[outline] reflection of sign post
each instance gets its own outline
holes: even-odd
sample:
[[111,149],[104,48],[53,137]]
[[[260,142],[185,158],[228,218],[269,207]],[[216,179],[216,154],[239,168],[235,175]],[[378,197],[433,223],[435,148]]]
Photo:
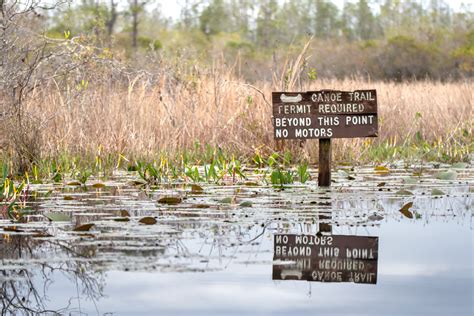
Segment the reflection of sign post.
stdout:
[[330,186],[330,170],[331,138],[377,137],[378,131],[376,90],[339,91],[335,90],[320,90],[322,91],[299,92],[294,93],[288,92],[272,92],[274,136],[276,140],[285,139],[319,139],[319,174],[318,181],[320,186]]
[[281,234],[274,236],[274,251],[273,280],[301,280],[325,282],[349,282],[373,284],[377,283],[378,237],[349,236],[339,235],[326,236]]

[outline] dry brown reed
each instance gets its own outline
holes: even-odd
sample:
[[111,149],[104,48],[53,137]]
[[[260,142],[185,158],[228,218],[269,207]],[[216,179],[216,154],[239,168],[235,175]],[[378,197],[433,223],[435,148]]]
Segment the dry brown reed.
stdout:
[[[233,76],[231,70],[216,66],[208,72],[189,75],[182,81],[171,85],[164,74],[159,80],[151,81],[143,74],[130,79],[128,87],[112,89],[107,82],[90,82],[87,88],[66,93],[53,85],[46,89],[38,90],[28,104],[28,110],[41,115],[43,139],[42,156],[52,156],[66,152],[72,154],[93,154],[100,150],[107,153],[144,157],[149,157],[164,152],[173,154],[194,148],[196,142],[218,147],[241,156],[249,157],[257,150],[263,153],[270,153],[278,149],[273,138],[271,100],[272,84],[267,82],[251,85]],[[351,90],[358,89],[376,89],[379,102],[380,137],[374,142],[382,142],[390,140],[390,144],[402,144],[413,137],[416,131],[421,131],[424,138],[430,141],[450,141],[450,136],[460,128],[472,130],[473,85],[471,81],[441,83],[424,81],[400,83],[374,82],[358,79],[336,80],[320,80],[308,82],[294,89],[312,90],[325,89]],[[338,139],[333,142],[335,160],[356,159],[364,161],[364,154],[368,143],[367,139]],[[299,150],[302,156],[314,161],[316,157],[317,141],[308,141],[300,148],[289,141],[282,147]]]

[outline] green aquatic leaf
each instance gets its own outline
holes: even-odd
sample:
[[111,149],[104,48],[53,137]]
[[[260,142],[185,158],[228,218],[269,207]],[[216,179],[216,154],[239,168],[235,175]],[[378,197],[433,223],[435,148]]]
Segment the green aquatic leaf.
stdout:
[[243,184],[246,186],[258,186],[260,185],[256,182],[252,181],[247,181]]
[[457,177],[457,172],[453,170],[452,171],[448,171],[440,172],[435,174],[435,177],[440,180],[455,180]]
[[69,215],[61,213],[44,213],[46,214],[42,214],[51,221],[57,222],[62,221],[71,221],[72,219]]
[[436,188],[433,188],[431,192],[431,195],[437,196],[438,195],[444,195],[446,194],[442,191]]
[[348,180],[355,180],[355,176],[351,175],[350,173],[346,171],[341,169],[342,170],[338,170],[337,173],[340,176]]
[[459,163],[454,163],[452,166],[452,168],[459,169],[465,169],[468,165],[467,163],[463,162],[457,162]]
[[402,189],[398,191],[394,194],[398,195],[407,196],[412,196],[413,194],[412,192],[407,190]]
[[407,178],[403,178],[402,181],[403,183],[408,184],[415,184],[419,181],[415,178],[411,177],[405,177]]
[[343,170],[338,170],[337,173],[339,176],[346,178],[349,176],[349,173]]
[[230,204],[234,202],[234,198],[232,197],[227,197],[225,198],[224,198],[220,200],[219,199],[219,203]]
[[379,221],[384,219],[384,217],[380,215],[376,214],[374,214],[369,216],[368,215],[368,220],[373,221]]
[[242,207],[252,207],[252,203],[249,201],[244,201],[240,203],[239,206]]

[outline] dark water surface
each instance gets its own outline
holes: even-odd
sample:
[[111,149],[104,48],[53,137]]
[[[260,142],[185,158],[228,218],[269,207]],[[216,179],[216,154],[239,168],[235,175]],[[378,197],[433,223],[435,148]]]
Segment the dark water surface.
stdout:
[[[78,315],[310,315],[318,314],[339,315],[473,315],[473,224],[472,195],[474,184],[474,168],[456,169],[456,180],[438,180],[434,174],[450,166],[442,167],[414,178],[410,169],[392,169],[389,174],[382,174],[370,168],[359,168],[354,172],[355,180],[348,180],[343,171],[334,175],[335,182],[330,190],[318,189],[314,182],[278,190],[269,186],[255,186],[251,183],[221,186],[204,186],[204,194],[192,193],[189,185],[180,185],[156,188],[145,188],[130,184],[133,174],[119,174],[103,188],[82,188],[64,185],[33,185],[34,198],[29,203],[36,211],[26,223],[14,224],[7,220],[0,221],[3,236],[0,245],[0,305],[4,314],[28,315],[42,312]],[[304,278],[303,268],[297,264],[300,257],[274,258],[274,237],[281,234],[310,235],[316,238],[362,236],[378,237],[377,259],[370,261],[376,269],[376,284],[368,284],[353,279],[340,282],[330,278],[321,283],[295,279]],[[69,214],[72,221],[50,222],[43,216],[44,212]],[[157,203],[159,196],[183,196],[183,201],[175,206]],[[73,228],[86,223],[94,223],[89,232],[74,232]],[[138,221],[145,216],[155,217],[157,224],[145,225]],[[410,202],[414,202],[407,216],[398,210]],[[312,255],[313,265],[319,261],[314,250]],[[123,209],[132,216],[124,222]]]

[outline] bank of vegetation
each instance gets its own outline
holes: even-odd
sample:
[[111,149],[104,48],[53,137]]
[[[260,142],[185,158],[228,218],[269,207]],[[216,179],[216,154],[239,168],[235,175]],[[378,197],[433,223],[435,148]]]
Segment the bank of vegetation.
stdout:
[[376,2],[371,5],[366,1],[349,2],[341,8],[325,1],[224,1],[186,2],[179,19],[169,20],[152,1],[134,1],[120,3],[109,1],[83,1],[72,4],[33,2],[25,6],[12,1],[1,1],[0,128],[1,162],[11,173],[50,178],[68,171],[81,175],[120,168],[135,169],[137,161],[180,166],[210,164],[219,157],[224,161],[257,166],[272,159],[280,163],[317,163],[317,141],[277,142],[273,140],[270,97],[273,90],[299,91],[325,89],[377,89],[379,103],[380,137],[368,139],[339,139],[334,141],[333,155],[336,162],[377,163],[394,159],[453,161],[469,160],[473,148],[472,127],[474,39],[472,29],[473,15],[468,6],[455,11],[441,1],[432,1],[428,7],[414,1]]

